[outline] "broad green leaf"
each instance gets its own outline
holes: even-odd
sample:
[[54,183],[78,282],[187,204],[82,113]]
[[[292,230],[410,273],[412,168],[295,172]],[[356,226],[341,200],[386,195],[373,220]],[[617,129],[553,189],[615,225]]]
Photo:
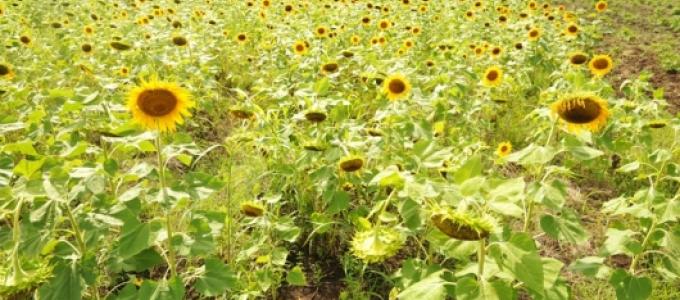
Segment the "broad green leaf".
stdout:
[[82,293],[85,287],[79,275],[81,269],[75,264],[71,265],[64,262],[61,262],[56,265],[53,272],[54,276],[45,284],[38,289],[38,295],[41,300],[80,300],[82,296]]
[[540,226],[548,235],[556,239],[568,242],[574,244],[584,244],[589,238],[589,233],[583,228],[579,222],[578,217],[575,213],[568,209],[564,209],[561,216],[557,217],[550,215],[544,215],[540,220]]
[[291,269],[288,273],[286,277],[286,281],[291,285],[296,286],[304,286],[307,284],[304,272],[303,271],[300,266],[295,266],[295,267]]
[[13,143],[7,144],[2,148],[3,151],[10,152],[17,152],[26,155],[36,156],[40,155],[38,154],[33,146],[33,141],[28,139],[26,139],[21,141]]
[[479,282],[473,277],[463,277],[456,282],[456,298],[460,300],[509,300],[514,299],[515,293],[511,286],[505,282],[497,280],[492,282],[485,281]]
[[512,236],[508,242],[497,242],[490,245],[490,255],[495,259],[497,264],[515,276],[518,280],[522,281],[531,292],[541,297],[544,295],[544,276],[543,263],[535,247],[533,239],[525,233],[520,233]]
[[444,270],[439,271],[431,274],[425,278],[409,286],[397,295],[399,300],[421,300],[425,299],[432,300],[445,300],[447,291],[445,286],[446,282],[442,277]]
[[204,264],[204,272],[197,278],[195,285],[196,289],[204,296],[211,297],[217,296],[223,294],[228,289],[236,288],[237,280],[236,276],[231,269],[220,260],[215,258],[206,258]]
[[482,165],[481,156],[477,155],[471,158],[467,161],[455,172],[454,177],[454,183],[461,184],[468,179],[482,175]]
[[604,155],[604,152],[587,146],[579,146],[575,147],[568,147],[567,150],[578,159],[584,161],[591,160],[600,156]]
[[652,292],[652,281],[650,278],[642,276],[638,277],[631,275],[623,270],[619,269],[614,272],[610,278],[609,283],[615,288],[617,297],[618,300],[643,300],[648,299]]
[[42,167],[45,161],[45,158],[42,158],[38,160],[31,160],[23,159],[15,166],[13,170],[14,174],[26,177],[24,178],[29,178],[37,171]]
[[602,251],[607,255],[625,254],[631,256],[633,255],[633,249],[632,244],[637,242],[635,239],[635,237],[640,234],[631,230],[620,230],[613,228],[609,228],[605,235],[607,238],[604,243]]
[[350,201],[350,197],[348,193],[344,191],[333,189],[324,194],[325,197],[329,203],[326,212],[332,215],[343,211],[349,208]]
[[142,223],[135,219],[124,220],[125,224],[122,228],[120,242],[118,249],[119,255],[124,258],[129,258],[152,246],[151,233],[151,226],[147,223]]
[[569,267],[569,269],[575,272],[578,272],[592,278],[604,279],[608,275],[610,274],[611,270],[608,266],[605,265],[605,257],[588,256],[588,257],[581,258],[574,261]]

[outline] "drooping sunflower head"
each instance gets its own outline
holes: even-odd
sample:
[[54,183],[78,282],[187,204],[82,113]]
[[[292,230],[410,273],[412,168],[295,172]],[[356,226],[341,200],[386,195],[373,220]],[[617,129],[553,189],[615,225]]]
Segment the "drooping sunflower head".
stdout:
[[259,217],[265,214],[265,208],[262,204],[252,201],[247,201],[240,204],[240,209],[241,213],[247,216],[252,217]]
[[154,79],[150,81],[143,81],[141,85],[134,88],[129,92],[127,104],[128,108],[132,113],[134,120],[147,129],[156,130],[162,132],[175,130],[177,124],[183,124],[183,117],[187,117],[191,115],[189,109],[195,105],[190,96],[189,92],[175,83],[165,82]]
[[569,61],[571,65],[579,66],[584,64],[588,61],[588,57],[586,53],[578,51],[574,52],[569,55]]
[[377,226],[359,231],[354,234],[351,243],[352,254],[366,263],[376,263],[381,262],[390,257],[394,256],[403,246],[406,240],[406,236],[400,231],[394,227]]
[[482,80],[483,85],[487,86],[488,87],[495,87],[499,86],[502,82],[503,71],[498,67],[496,66],[492,66],[494,67],[490,67],[485,71],[483,81]]
[[81,50],[85,53],[91,53],[93,49],[91,44],[87,43],[81,45]]
[[511,143],[506,141],[507,142],[503,142],[498,145],[496,152],[497,155],[502,158],[507,156],[508,155],[512,152],[512,145]]
[[343,158],[339,161],[338,166],[342,171],[347,172],[352,172],[359,171],[364,165],[364,159],[360,156],[352,155],[354,156],[348,156],[344,158]]
[[589,64],[589,68],[592,74],[596,76],[601,77],[606,75],[612,71],[613,67],[613,62],[612,58],[608,55],[596,55],[590,60]]
[[305,42],[301,41],[296,41],[292,47],[295,54],[299,55],[303,55],[307,53],[308,51],[308,49]]
[[325,111],[317,109],[310,109],[304,112],[304,114],[305,119],[309,121],[314,123],[318,123],[322,122],[327,119],[327,114]]
[[181,36],[174,36],[172,39],[172,43],[175,45],[180,47],[185,46],[188,44],[188,40],[185,37]]
[[405,76],[401,74],[392,74],[386,78],[383,82],[383,91],[387,96],[388,99],[392,101],[401,99],[409,96],[411,91],[411,84]]
[[443,233],[452,238],[467,241],[475,241],[487,238],[494,230],[494,223],[490,216],[476,216],[469,212],[458,211],[450,208],[436,208],[430,218],[434,225]]
[[667,120],[663,119],[657,119],[655,120],[650,121],[646,124],[649,128],[656,129],[660,129],[665,127],[668,126],[669,122]]
[[603,12],[607,9],[608,5],[609,4],[605,1],[599,1],[595,4],[595,8],[597,12]]
[[19,39],[22,44],[27,45],[27,46],[31,44],[32,40],[28,35],[21,35]]
[[587,93],[574,94],[569,95],[552,104],[552,110],[567,127],[568,131],[577,133],[583,130],[588,130],[594,132],[599,130],[606,123],[609,113],[607,102],[595,94]]
[[336,72],[339,70],[339,66],[338,63],[334,62],[330,62],[322,65],[320,69],[321,69],[321,73],[326,75],[335,73]]

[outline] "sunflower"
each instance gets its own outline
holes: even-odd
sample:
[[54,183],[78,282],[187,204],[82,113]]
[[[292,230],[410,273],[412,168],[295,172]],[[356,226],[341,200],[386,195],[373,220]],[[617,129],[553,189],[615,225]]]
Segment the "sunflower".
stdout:
[[388,99],[392,101],[404,98],[409,96],[411,91],[411,85],[408,80],[404,75],[400,74],[394,74],[387,77],[383,82],[383,91],[387,96]]
[[92,48],[91,44],[87,43],[81,45],[81,50],[85,53],[91,53],[92,49]]
[[474,18],[474,12],[470,11],[467,11],[465,14],[465,18],[469,20],[475,19]]
[[350,39],[350,40],[353,45],[357,45],[361,42],[361,38],[359,36],[355,35],[353,35]]
[[129,91],[127,105],[137,123],[148,129],[154,129],[162,132],[175,130],[175,125],[183,123],[183,116],[190,116],[189,108],[193,108],[195,104],[191,99],[189,92],[175,83],[165,82],[154,79],[150,81],[143,81],[141,86],[138,86]]
[[339,161],[338,166],[342,171],[349,172],[354,172],[359,170],[363,167],[364,163],[365,163],[363,158],[359,156],[347,156]]
[[292,47],[295,54],[300,55],[305,55],[308,51],[308,49],[306,43],[303,41],[296,41]]
[[411,29],[411,33],[415,35],[419,35],[422,31],[421,28],[416,26]]
[[385,30],[389,29],[392,25],[392,24],[389,20],[383,19],[384,20],[380,20],[380,22],[378,24],[378,28],[381,30]]
[[327,119],[327,114],[325,111],[316,109],[311,109],[304,112],[304,118],[313,123],[318,123],[322,122]]
[[512,149],[512,145],[511,143],[506,141],[507,142],[503,142],[498,145],[496,152],[497,155],[502,158],[505,157],[511,153]]
[[452,238],[467,241],[475,241],[487,238],[494,229],[494,223],[490,217],[486,216],[476,217],[467,212],[461,212],[448,208],[438,208],[432,215],[430,219],[437,228],[443,233]]
[[91,26],[85,26],[83,30],[85,34],[89,34],[88,35],[93,33],[94,31],[93,27]]
[[590,60],[589,65],[590,70],[593,75],[601,77],[607,75],[613,68],[613,62],[610,56],[606,55],[596,55]]
[[131,49],[132,47],[131,45],[117,41],[111,41],[109,45],[116,50],[123,51],[125,51]]
[[569,60],[570,64],[575,65],[581,65],[585,64],[588,60],[588,58],[587,54],[583,52],[577,51],[578,52],[574,52],[569,55]]
[[30,45],[32,41],[30,37],[26,35],[21,35],[19,39],[22,44],[26,45]]
[[119,75],[124,77],[129,75],[129,69],[126,67],[121,67],[119,70]]
[[315,33],[317,37],[323,38],[327,37],[329,33],[329,29],[325,26],[319,26],[315,29]]
[[241,213],[247,216],[252,217],[259,217],[265,214],[265,207],[262,205],[258,203],[251,201],[247,201],[240,204],[240,209]]
[[650,121],[646,124],[646,125],[651,128],[656,129],[664,128],[664,127],[668,126],[668,121],[663,119],[658,119]]
[[570,23],[565,29],[564,33],[568,36],[574,37],[578,35],[579,29],[578,25],[577,25],[574,23]]
[[406,236],[400,231],[394,227],[377,226],[372,228],[362,230],[355,233],[351,242],[351,248],[353,255],[367,263],[374,263],[381,262],[390,257],[394,256],[403,246],[406,241]]
[[172,43],[175,45],[180,47],[185,46],[189,43],[188,42],[186,38],[182,36],[174,36],[172,39]]
[[414,42],[412,40],[408,39],[403,42],[403,46],[406,48],[412,48],[414,46]]
[[328,62],[330,63],[326,63],[321,66],[321,73],[325,75],[331,74],[336,72],[339,70],[339,66],[338,63],[334,62]]
[[495,87],[499,86],[502,82],[503,72],[500,68],[496,66],[493,66],[486,69],[483,80],[483,85],[484,85],[488,87]]
[[237,43],[242,44],[246,43],[248,39],[248,38],[247,34],[242,32],[242,33],[237,34],[235,38],[237,42]]
[[569,132],[579,132],[585,129],[593,132],[597,131],[606,123],[609,113],[607,102],[600,97],[590,93],[580,93],[578,94],[568,95],[552,104],[551,108],[554,114],[558,116],[562,122],[566,124]]
[[540,38],[541,34],[541,30],[538,28],[532,28],[528,33],[528,40],[531,41],[536,41]]
[[14,77],[14,74],[10,65],[4,63],[0,63],[0,78],[5,79],[10,79]]
[[602,13],[600,12],[604,12],[607,9],[608,5],[609,4],[605,1],[598,1],[595,6],[596,11]]
[[498,58],[502,53],[502,48],[497,46],[495,47],[493,47],[491,51],[491,56],[494,58]]

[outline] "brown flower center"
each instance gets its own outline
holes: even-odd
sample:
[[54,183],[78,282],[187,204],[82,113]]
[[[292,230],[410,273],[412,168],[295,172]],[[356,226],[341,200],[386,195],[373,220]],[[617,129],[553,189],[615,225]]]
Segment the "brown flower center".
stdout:
[[572,64],[579,65],[584,64],[587,60],[587,56],[586,56],[582,54],[576,54],[572,56],[570,60]]
[[573,100],[568,100],[567,103],[563,104],[562,109],[560,109],[558,113],[561,118],[566,121],[570,123],[579,124],[584,124],[589,123],[597,119],[601,113],[601,107],[598,103],[593,100],[589,98],[586,98],[581,101]]
[[144,90],[137,98],[137,106],[146,114],[155,117],[161,117],[167,115],[177,107],[178,100],[172,92],[164,89],[155,89],[151,90]]
[[10,71],[8,66],[0,64],[0,76],[3,76],[9,74]]
[[488,72],[486,76],[487,80],[491,81],[495,81],[499,76],[498,72],[496,70],[492,70]]
[[609,66],[609,62],[605,59],[601,58],[596,60],[595,60],[593,64],[594,68],[601,70],[607,69]]
[[403,93],[406,89],[406,84],[401,80],[398,79],[394,79],[389,82],[388,87],[389,91],[395,94],[399,94]]

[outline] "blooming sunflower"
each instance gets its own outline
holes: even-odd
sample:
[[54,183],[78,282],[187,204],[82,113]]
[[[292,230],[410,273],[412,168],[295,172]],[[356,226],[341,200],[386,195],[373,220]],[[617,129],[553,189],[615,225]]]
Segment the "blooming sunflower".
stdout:
[[500,158],[505,157],[511,153],[512,151],[512,145],[511,143],[506,141],[499,144],[497,148],[496,153]]
[[589,69],[593,75],[601,77],[607,75],[613,68],[613,62],[611,57],[607,55],[596,55],[590,60],[589,65]]
[[392,25],[392,24],[389,20],[383,19],[384,20],[380,20],[380,22],[378,24],[378,28],[381,30],[385,30],[389,29]]
[[602,13],[600,12],[604,12],[607,9],[608,5],[609,4],[605,1],[598,1],[595,6],[596,11]]
[[598,96],[590,93],[581,93],[569,95],[552,104],[551,108],[554,114],[558,116],[562,122],[566,124],[568,131],[577,133],[585,129],[594,132],[600,129],[606,123],[609,113],[607,102]]
[[408,97],[411,91],[411,85],[405,76],[401,74],[394,74],[387,77],[383,82],[383,91],[387,96],[388,99],[392,101]]
[[315,33],[317,37],[324,38],[328,36],[329,30],[326,26],[319,26],[315,29]]
[[308,51],[308,49],[305,42],[301,41],[296,41],[292,47],[295,54],[300,55],[305,55]]
[[496,66],[493,66],[488,68],[485,72],[482,84],[488,87],[495,87],[499,86],[502,82],[503,72],[500,68]]
[[527,35],[528,35],[528,40],[531,41],[536,41],[540,38],[541,34],[541,30],[538,28],[534,28],[530,30],[529,31]]
[[195,104],[191,99],[189,92],[175,83],[164,82],[153,79],[150,81],[143,81],[141,85],[134,88],[129,92],[127,104],[136,122],[148,129],[155,129],[162,132],[175,130],[175,125],[183,123],[183,116],[190,116],[189,108],[193,108]]

